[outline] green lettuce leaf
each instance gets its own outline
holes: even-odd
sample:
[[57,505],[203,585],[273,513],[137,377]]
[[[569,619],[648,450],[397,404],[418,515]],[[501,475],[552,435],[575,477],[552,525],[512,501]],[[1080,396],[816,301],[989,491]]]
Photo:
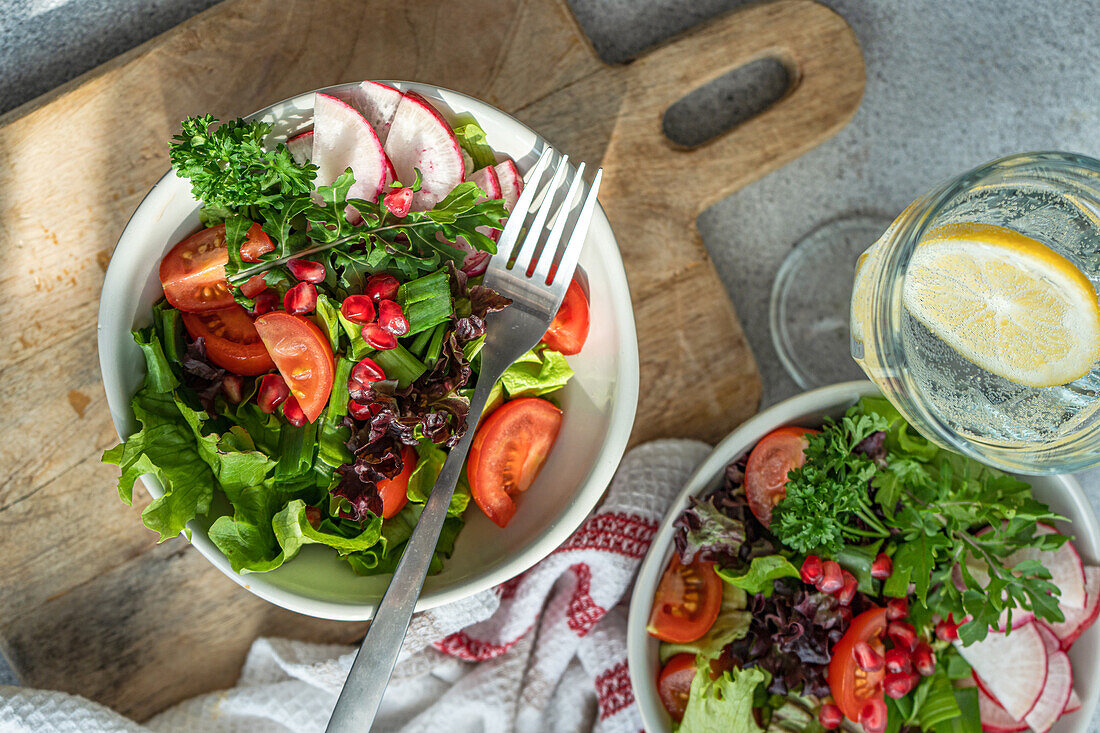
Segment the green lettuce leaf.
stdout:
[[297,499],[288,503],[273,519],[273,525],[275,536],[285,555],[286,560],[293,558],[304,545],[311,544],[322,544],[333,548],[343,555],[353,552],[365,550],[376,544],[381,536],[381,520],[378,516],[365,523],[360,534],[350,537],[315,529],[310,523],[306,515],[306,505],[304,501]]
[[473,171],[496,164],[496,157],[491,147],[488,143],[484,130],[477,124],[471,121],[457,127],[454,131],[459,144],[470,156],[474,163]]
[[561,353],[542,347],[537,347],[520,358],[505,370],[500,380],[501,386],[510,398],[541,396],[564,387],[572,377],[574,373]]
[[[447,453],[428,440],[424,440],[416,448],[419,459],[409,481],[407,495],[409,501],[421,504],[425,503],[446,460]],[[464,473],[457,484],[448,509],[448,516],[461,516],[467,507],[471,497],[469,486]]]
[[752,594],[762,593],[766,596],[770,596],[774,589],[774,580],[785,577],[800,577],[799,570],[786,558],[779,554],[753,558],[750,567],[746,573],[739,575],[733,571],[720,568],[715,571],[727,583],[742,589],[746,592]]
[[762,729],[756,724],[753,714],[753,699],[756,688],[766,680],[767,674],[758,668],[728,670],[716,680],[711,681],[709,663],[704,661],[700,665],[693,681],[683,719],[678,729],[678,733],[762,733]]

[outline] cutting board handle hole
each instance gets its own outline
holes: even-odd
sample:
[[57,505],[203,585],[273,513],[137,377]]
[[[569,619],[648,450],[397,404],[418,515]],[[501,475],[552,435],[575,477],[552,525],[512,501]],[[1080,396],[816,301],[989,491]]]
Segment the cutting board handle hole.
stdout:
[[665,136],[677,146],[687,149],[696,148],[716,138],[766,110],[785,96],[791,90],[794,73],[778,58],[768,56],[757,59],[736,68],[692,90],[668,107],[663,117],[662,126]]

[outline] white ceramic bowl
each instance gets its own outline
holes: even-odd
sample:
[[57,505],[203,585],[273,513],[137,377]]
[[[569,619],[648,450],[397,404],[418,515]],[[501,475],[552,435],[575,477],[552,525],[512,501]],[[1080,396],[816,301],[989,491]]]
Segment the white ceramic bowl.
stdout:
[[[498,529],[472,503],[454,552],[442,572],[428,579],[416,609],[423,610],[460,599],[510,579],[536,563],[567,539],[599,501],[625,449],[635,415],[639,374],[635,324],[624,269],[612,230],[602,209],[596,211],[580,262],[587,274],[591,293],[591,331],[583,352],[568,359],[576,374],[562,394],[564,421],[557,443],[535,484],[520,499],[517,513],[506,529]],[[162,294],[156,270],[163,253],[197,227],[199,205],[191,196],[189,183],[168,172],[146,196],[124,230],[106,273],[98,320],[100,364],[111,415],[120,436],[128,436],[138,428],[128,403],[144,377],[144,361],[129,332],[151,322],[150,307]],[[270,573],[238,575],[206,535],[212,518],[190,523],[193,545],[227,576],[253,593],[277,605],[311,616],[341,620],[365,620],[371,618],[390,576],[359,577],[327,547],[307,546],[293,561]],[[526,171],[548,144],[541,136],[501,111],[463,94],[426,84],[387,82],[403,90],[415,90],[431,100],[445,116],[469,114],[485,129],[490,145]],[[313,91],[270,106],[250,116],[274,123],[274,140],[280,140],[312,124]],[[159,497],[164,489],[151,475],[142,480],[152,496]],[[338,96],[355,85],[345,84],[319,90]]]
[[[721,441],[689,479],[664,519],[643,563],[633,592],[629,613],[627,642],[630,676],[645,728],[650,733],[671,733],[672,723],[657,694],[656,682],[660,667],[658,655],[659,642],[645,631],[659,579],[673,552],[674,522],[687,506],[689,497],[704,495],[720,485],[725,467],[750,449],[767,433],[782,425],[820,426],[825,416],[839,418],[860,396],[879,393],[871,382],[857,381],[817,389],[776,404],[747,421]],[[1100,528],[1089,503],[1076,480],[1069,476],[1020,476],[1033,486],[1035,495],[1071,521],[1060,529],[1075,536],[1075,545],[1087,564],[1096,564],[1100,554]],[[1053,733],[1082,733],[1087,730],[1100,695],[1098,660],[1100,643],[1100,626],[1094,625],[1075,644],[1070,652],[1074,673],[1074,686],[1082,701],[1082,709],[1063,718],[1053,727]]]

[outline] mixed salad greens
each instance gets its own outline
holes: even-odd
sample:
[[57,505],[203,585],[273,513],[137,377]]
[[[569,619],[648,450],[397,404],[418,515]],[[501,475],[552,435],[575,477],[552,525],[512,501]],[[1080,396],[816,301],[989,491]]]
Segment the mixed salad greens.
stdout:
[[[209,115],[184,120],[169,153],[176,174],[190,180],[204,227],[169,250],[158,267],[165,297],[152,308],[152,324],[132,333],[146,360],[146,377],[131,404],[141,429],[102,457],[120,468],[119,495],[129,505],[136,478],[155,474],[165,491],[142,511],[143,522],[165,540],[187,530],[187,523],[200,517],[209,521],[209,536],[238,572],[265,572],[281,566],[308,544],[331,546],[359,575],[392,572],[447,455],[470,425],[469,400],[479,367],[487,315],[509,306],[509,300],[481,283],[500,230],[524,183],[512,160],[499,160],[476,121],[465,119],[454,129],[424,97],[366,81],[341,99],[317,93],[313,128],[276,145],[266,122],[218,121]],[[471,497],[493,522],[505,527],[516,509],[514,497],[532,484],[563,422],[555,395],[573,375],[564,355],[580,352],[588,332],[588,297],[577,279],[543,342],[509,368],[494,390],[440,537],[433,570],[450,554]]]
[[817,731],[858,724],[868,733],[917,729],[942,733],[1046,731],[1063,715],[1079,707],[1066,651],[1100,613],[1100,568],[1085,568],[1071,543],[1050,525],[1063,519],[1034,497],[1027,483],[940,448],[915,433],[885,399],[865,397],[837,421],[827,421],[820,430],[785,426],[766,435],[746,456],[728,466],[722,487],[693,502],[676,521],[675,552],[658,587],[647,631],[661,641],[658,693],[680,733],[707,731]]

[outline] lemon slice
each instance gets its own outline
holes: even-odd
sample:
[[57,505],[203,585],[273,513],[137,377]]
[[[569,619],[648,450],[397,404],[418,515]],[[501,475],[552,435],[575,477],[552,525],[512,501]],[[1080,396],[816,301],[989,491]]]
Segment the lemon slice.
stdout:
[[965,358],[984,369],[1016,383],[1034,387],[1063,385],[1087,374],[1100,355],[1100,307],[1093,284],[1071,261],[1038,241],[999,226],[971,223],[946,225],[929,233],[916,248],[907,269],[902,301],[911,314]]

